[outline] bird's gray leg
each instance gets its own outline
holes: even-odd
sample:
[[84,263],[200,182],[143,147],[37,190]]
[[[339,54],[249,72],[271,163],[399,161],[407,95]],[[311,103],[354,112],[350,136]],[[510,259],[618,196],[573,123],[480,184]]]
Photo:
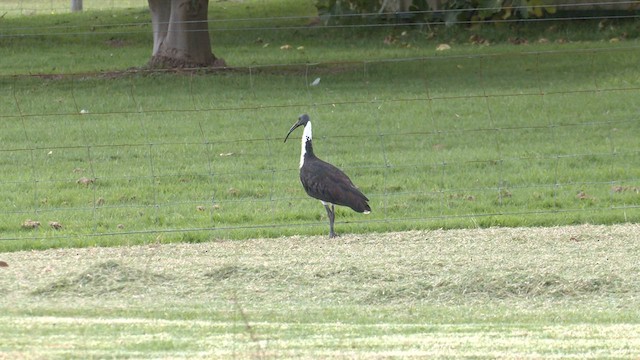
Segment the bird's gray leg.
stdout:
[[330,229],[329,238],[333,238],[337,236],[337,235],[334,231],[334,227],[335,211],[334,206],[332,203],[330,208],[328,204],[324,204],[325,209],[326,209],[329,220],[330,225]]

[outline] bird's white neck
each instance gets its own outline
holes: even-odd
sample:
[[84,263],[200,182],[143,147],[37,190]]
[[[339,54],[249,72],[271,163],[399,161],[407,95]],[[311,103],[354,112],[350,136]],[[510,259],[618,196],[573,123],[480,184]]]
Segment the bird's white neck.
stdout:
[[312,126],[310,121],[305,125],[301,141],[301,154],[299,167],[302,168],[304,162],[304,158],[306,153],[306,142],[312,140]]

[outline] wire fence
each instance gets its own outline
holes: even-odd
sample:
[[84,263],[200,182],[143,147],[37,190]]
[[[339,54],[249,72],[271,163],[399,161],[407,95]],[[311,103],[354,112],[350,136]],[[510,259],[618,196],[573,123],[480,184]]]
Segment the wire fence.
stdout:
[[[41,13],[62,13],[71,11],[71,0],[12,0],[4,1],[0,6],[0,10],[17,14],[30,15]],[[554,6],[559,9],[629,9],[633,10],[638,1],[626,0],[619,1],[590,1],[544,4],[531,4],[530,8]],[[82,0],[83,9],[88,10],[107,10],[148,7],[148,2],[143,0],[109,0],[105,1],[89,0]],[[375,16],[393,14],[383,9],[377,12],[353,15],[351,14],[344,14],[344,16],[374,17]],[[492,7],[478,7],[477,10],[488,10],[493,9]],[[420,12],[426,13],[441,11],[439,8],[438,10],[424,10]],[[268,3],[268,0],[263,0],[262,3]]]
[[441,54],[403,58],[279,65],[269,64],[243,67],[224,72],[181,71],[167,76],[160,71],[134,70],[110,72],[2,76],[0,127],[2,170],[0,190],[5,196],[0,213],[1,240],[47,240],[140,235],[157,237],[178,235],[187,240],[239,232],[248,236],[292,234],[310,227],[327,227],[322,208],[308,200],[297,181],[298,145],[282,144],[286,132],[299,113],[308,112],[314,122],[318,156],[343,168],[372,200],[373,213],[367,219],[344,211],[337,219],[338,227],[361,231],[469,224],[492,225],[566,223],[592,221],[637,221],[640,197],[638,98],[640,94],[639,48],[635,41],[619,46],[453,55]]

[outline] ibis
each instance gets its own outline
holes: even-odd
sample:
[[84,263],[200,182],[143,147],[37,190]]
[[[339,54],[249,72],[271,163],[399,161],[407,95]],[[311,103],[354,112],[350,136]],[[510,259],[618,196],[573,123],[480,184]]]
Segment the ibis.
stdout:
[[300,169],[300,180],[307,194],[313,198],[320,200],[326,210],[329,221],[330,228],[329,237],[333,238],[337,236],[334,230],[335,210],[335,205],[346,206],[357,212],[366,214],[370,213],[371,209],[368,203],[369,199],[357,188],[346,174],[336,167],[322,160],[315,156],[312,145],[312,125],[308,115],[304,114],[299,117],[297,122],[291,127],[284,141],[286,141],[291,133],[297,128],[302,126],[304,128],[301,142]]

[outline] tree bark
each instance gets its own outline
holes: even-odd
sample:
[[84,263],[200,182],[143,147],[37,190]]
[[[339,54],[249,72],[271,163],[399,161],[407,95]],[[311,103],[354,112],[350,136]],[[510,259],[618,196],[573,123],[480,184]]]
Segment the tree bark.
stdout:
[[221,67],[226,66],[223,59],[219,59],[212,53],[207,21],[209,0],[148,0],[149,6],[151,12],[154,44],[151,58],[149,62],[149,67],[160,68],[213,67]]
[[83,1],[81,0],[71,0],[71,11],[74,12],[79,12],[83,10]]

